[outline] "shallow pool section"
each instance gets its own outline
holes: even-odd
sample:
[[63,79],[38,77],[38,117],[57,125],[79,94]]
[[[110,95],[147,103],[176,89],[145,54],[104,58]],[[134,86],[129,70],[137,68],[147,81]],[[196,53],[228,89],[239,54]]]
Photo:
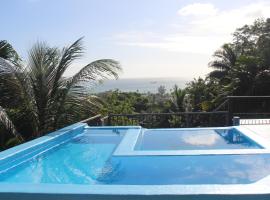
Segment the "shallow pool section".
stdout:
[[186,130],[176,129],[168,130],[160,129],[146,130],[142,131],[136,143],[135,150],[197,150],[220,149],[261,149],[262,147],[252,140],[250,139],[235,128],[231,128],[229,129],[200,129]]
[[[114,194],[116,199],[159,199],[162,194],[170,195],[165,199],[171,199],[174,195],[183,197],[188,194],[187,199],[194,195],[199,199],[203,199],[207,195],[222,195],[265,195],[270,194],[270,153],[268,144],[248,131],[240,128],[192,129],[167,129],[150,130],[139,127],[89,127],[83,123],[76,125],[0,153],[0,200],[8,193],[10,199],[25,199],[19,194],[26,193],[27,198],[41,195],[43,199],[52,199],[50,195],[57,199],[114,199]],[[96,195],[105,195],[104,198],[97,197]],[[195,154],[182,154],[187,151]],[[208,153],[200,154],[201,151],[208,151]],[[131,150],[134,154],[127,154]],[[241,150],[241,154],[236,152]]]
[[229,155],[262,154],[269,152],[268,147],[270,147],[269,142],[264,140],[251,131],[239,127],[227,127],[223,128],[194,128],[172,129],[143,129],[134,133],[128,132],[123,139],[114,152],[113,156],[168,156],[209,155]]

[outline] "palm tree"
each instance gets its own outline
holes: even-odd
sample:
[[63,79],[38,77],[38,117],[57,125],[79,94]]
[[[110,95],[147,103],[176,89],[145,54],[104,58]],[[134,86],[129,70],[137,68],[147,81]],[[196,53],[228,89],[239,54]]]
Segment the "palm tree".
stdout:
[[173,106],[173,110],[177,112],[183,112],[184,110],[183,101],[186,94],[186,91],[185,90],[180,88],[176,85],[175,85],[172,91],[171,96],[172,94],[171,101],[171,102]]
[[[0,40],[0,66],[1,66],[1,62],[3,62],[1,59],[2,58],[14,63],[18,61],[19,61],[19,57],[17,53],[13,48],[11,44],[4,40]],[[0,124],[2,124],[7,131],[16,137],[19,141],[23,141],[23,137],[17,131],[14,124],[13,123],[9,118],[9,117],[5,110],[1,105],[1,100],[0,102]],[[0,96],[3,96],[2,84],[0,84],[0,91],[2,95]],[[0,77],[1,79],[2,80],[2,77]],[[0,81],[1,83],[2,81]]]
[[37,42],[29,52],[28,64],[24,65],[20,63],[13,63],[0,58],[0,81],[1,89],[7,92],[0,97],[0,101],[6,102],[4,98],[9,98],[7,107],[25,112],[20,116],[27,117],[33,136],[39,136],[47,132],[58,128],[72,122],[78,121],[78,116],[82,113],[92,113],[92,109],[100,105],[100,101],[97,97],[88,95],[89,86],[94,86],[96,82],[111,77],[117,78],[121,67],[117,61],[110,59],[103,59],[94,61],[83,67],[72,77],[63,77],[66,70],[78,59],[82,57],[84,50],[82,43],[82,37],[72,44],[62,49],[55,47],[51,47],[43,42]]
[[232,70],[235,65],[236,65],[237,57],[237,56],[231,44],[224,44],[221,49],[218,50],[214,53],[213,58],[214,56],[214,61],[211,61],[208,66],[214,69],[211,73],[210,71],[209,77],[214,78],[216,78],[220,80],[224,79],[228,74],[230,70]]

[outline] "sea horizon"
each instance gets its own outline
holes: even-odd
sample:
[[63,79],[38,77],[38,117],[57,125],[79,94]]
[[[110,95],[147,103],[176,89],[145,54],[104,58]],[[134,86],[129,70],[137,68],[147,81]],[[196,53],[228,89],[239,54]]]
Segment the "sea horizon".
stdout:
[[99,84],[92,88],[91,87],[91,92],[95,93],[99,93],[108,91],[117,90],[124,92],[130,92],[149,93],[147,92],[153,93],[157,93],[158,91],[158,87],[163,86],[164,86],[167,92],[168,92],[176,85],[180,88],[184,88],[186,85],[190,80],[189,78],[177,77],[151,77],[147,78],[120,78],[116,80],[106,80],[102,83]]

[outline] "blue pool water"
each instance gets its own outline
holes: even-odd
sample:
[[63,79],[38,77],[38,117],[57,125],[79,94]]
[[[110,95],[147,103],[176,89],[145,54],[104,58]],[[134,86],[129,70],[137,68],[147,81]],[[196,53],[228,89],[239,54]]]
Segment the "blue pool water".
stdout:
[[198,150],[221,149],[260,149],[261,147],[256,143],[245,136],[237,130],[232,128],[233,129],[203,129],[195,130],[167,129],[169,130],[160,129],[146,130],[141,133],[136,145],[135,149],[138,150]]
[[[8,170],[0,173],[0,182],[9,183],[46,183],[69,184],[94,185],[154,185],[195,184],[246,184],[255,182],[265,177],[270,174],[270,154],[238,155],[218,155],[172,156],[113,156],[114,151],[122,140],[127,130],[108,129],[104,130],[86,129],[83,133],[73,138],[65,143],[55,147],[20,164],[14,166]],[[221,144],[234,145],[238,148],[261,148],[254,143],[246,138],[235,144],[231,144],[221,135],[221,139],[217,139],[220,143],[216,143],[215,147]],[[167,148],[169,145],[167,140],[175,138],[171,135],[162,140],[166,144],[161,148]],[[147,141],[143,141],[146,142],[141,147],[146,148]],[[161,143],[159,136],[157,142]],[[186,149],[191,147],[181,146]],[[152,150],[156,146],[151,146]],[[179,135],[176,132],[174,136]],[[218,135],[221,133],[214,132]],[[143,138],[147,140],[151,138]],[[202,147],[199,144],[198,148]],[[210,135],[215,133],[209,133]]]
[[96,130],[97,134],[88,134],[86,131],[84,134],[74,138],[65,144],[56,147],[43,154],[40,155],[4,173],[0,177],[0,181],[7,182],[47,183],[65,183],[88,184],[95,184],[99,176],[102,176],[105,165],[115,147],[123,136],[111,133],[109,134],[100,134]]

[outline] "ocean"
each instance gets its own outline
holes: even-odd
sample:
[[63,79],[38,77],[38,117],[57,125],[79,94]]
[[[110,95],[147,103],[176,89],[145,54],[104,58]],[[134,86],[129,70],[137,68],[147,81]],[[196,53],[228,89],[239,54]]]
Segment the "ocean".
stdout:
[[165,86],[167,92],[168,92],[176,85],[180,88],[184,88],[186,84],[189,80],[184,78],[133,78],[127,79],[129,78],[122,78],[124,79],[112,80],[107,80],[101,84],[98,85],[93,88],[92,87],[92,92],[96,93],[103,92],[111,90],[115,90],[117,89],[124,92],[133,92],[146,93],[150,92],[151,93],[155,93],[158,91],[158,87],[162,85],[163,86]]

